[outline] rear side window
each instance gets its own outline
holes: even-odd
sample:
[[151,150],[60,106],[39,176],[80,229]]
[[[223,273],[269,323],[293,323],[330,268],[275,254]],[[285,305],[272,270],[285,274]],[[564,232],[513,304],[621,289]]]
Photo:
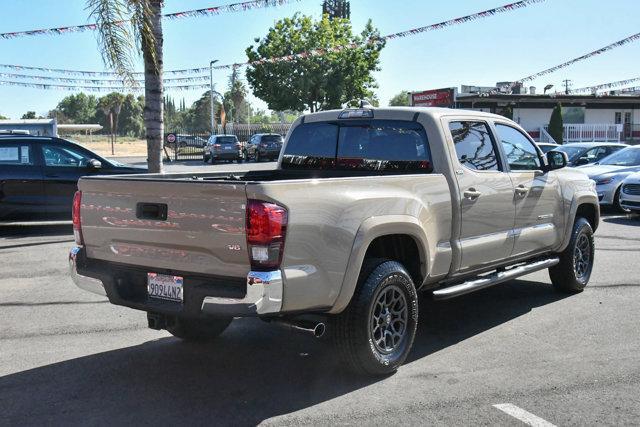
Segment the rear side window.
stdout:
[[[343,170],[423,172],[431,171],[431,161],[426,133],[418,122],[379,120],[359,121],[304,124],[295,129],[289,140],[283,159],[283,167],[296,166],[304,164],[296,156],[313,156],[316,165]],[[307,168],[313,163],[306,163]]]
[[464,166],[470,169],[479,170],[499,170],[498,164],[498,160],[489,129],[486,123],[470,121],[454,121],[449,124],[451,134],[459,162]]
[[33,157],[30,144],[17,142],[15,143],[4,144],[0,145],[0,165],[33,165]]

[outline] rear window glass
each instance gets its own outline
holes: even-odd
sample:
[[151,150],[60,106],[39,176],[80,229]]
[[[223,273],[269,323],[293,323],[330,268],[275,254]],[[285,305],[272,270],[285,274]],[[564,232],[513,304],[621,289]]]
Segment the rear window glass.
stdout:
[[228,136],[230,137],[217,137],[216,139],[216,143],[223,144],[231,144],[236,142],[236,138],[234,137]]
[[303,124],[295,129],[290,137],[283,156],[282,168],[329,168],[333,169],[424,172],[431,170],[431,161],[426,133],[421,125],[416,122],[379,120],[357,121]]
[[0,145],[0,165],[32,165],[33,161],[29,144],[23,144],[17,143],[15,144]]
[[282,136],[278,135],[266,135],[261,138],[262,142],[269,142],[267,143],[274,142],[282,142],[283,139]]

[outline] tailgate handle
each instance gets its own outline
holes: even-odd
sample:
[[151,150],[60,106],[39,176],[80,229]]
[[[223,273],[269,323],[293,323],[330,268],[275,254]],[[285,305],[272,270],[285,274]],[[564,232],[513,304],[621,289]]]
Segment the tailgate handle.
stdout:
[[136,217],[139,219],[166,220],[167,220],[167,216],[168,208],[166,204],[150,203],[137,203],[136,210]]

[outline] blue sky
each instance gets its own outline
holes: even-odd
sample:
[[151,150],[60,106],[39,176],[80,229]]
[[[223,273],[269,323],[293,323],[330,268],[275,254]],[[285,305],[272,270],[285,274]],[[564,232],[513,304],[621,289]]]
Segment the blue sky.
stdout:
[[[639,31],[640,0],[548,0],[520,10],[440,30],[388,42],[381,56],[381,71],[375,74],[380,88],[376,91],[383,104],[400,90],[420,90],[465,84],[492,85],[499,81],[516,80],[608,44]],[[246,61],[244,50],[257,37],[263,36],[278,18],[294,15],[297,11],[319,17],[321,0],[302,0],[281,7],[164,22],[165,38],[165,70],[206,66],[211,59],[219,59],[222,64]],[[412,0],[351,0],[353,27],[359,32],[370,17],[383,35],[438,22],[501,5],[509,0],[464,0],[442,1]],[[35,36],[0,41],[0,63],[75,69],[104,70],[93,32],[75,34]],[[33,0],[5,1],[1,5],[0,32],[25,30],[88,23],[84,0]],[[560,87],[563,79],[572,79],[575,88],[640,76],[640,41],[625,46],[544,77],[532,83],[539,88],[549,83]],[[0,86],[0,114],[16,119],[29,109],[43,115],[54,106],[67,92]],[[234,2],[221,0],[165,0],[165,12],[195,9]],[[200,91],[172,93],[176,99],[184,98],[188,104],[200,96]],[[219,89],[226,84],[228,71],[218,71],[213,75]],[[257,107],[265,108],[266,104],[252,98]]]

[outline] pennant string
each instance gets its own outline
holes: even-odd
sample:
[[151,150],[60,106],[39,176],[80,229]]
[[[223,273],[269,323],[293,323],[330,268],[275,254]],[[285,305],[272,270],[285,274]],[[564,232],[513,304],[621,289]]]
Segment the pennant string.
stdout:
[[[243,11],[260,8],[274,7],[301,0],[251,0],[237,3],[200,9],[163,14],[163,18],[172,20],[184,18],[217,15],[224,13]],[[93,31],[97,29],[97,25],[94,23],[81,25],[43,29],[0,33],[0,38],[7,39],[11,39],[20,37],[53,34],[57,34],[76,33],[88,31]],[[114,25],[122,26],[131,21],[123,20],[113,22]]]

